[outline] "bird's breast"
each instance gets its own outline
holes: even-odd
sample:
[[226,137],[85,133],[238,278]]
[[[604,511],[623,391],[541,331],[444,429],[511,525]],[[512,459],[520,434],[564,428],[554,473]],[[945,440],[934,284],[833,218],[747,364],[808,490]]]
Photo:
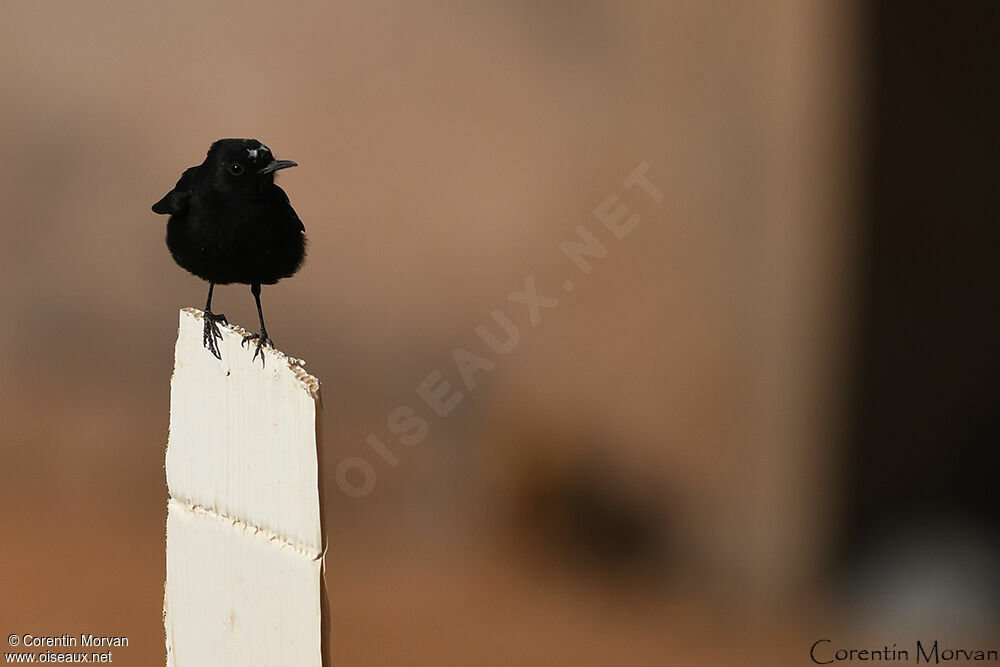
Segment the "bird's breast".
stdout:
[[231,283],[273,283],[282,278],[289,277],[297,271],[304,259],[305,240],[296,217],[263,203],[250,201],[218,202],[209,197],[192,203],[185,213],[172,216],[167,224],[167,245],[176,262],[190,272],[206,280],[222,284]]

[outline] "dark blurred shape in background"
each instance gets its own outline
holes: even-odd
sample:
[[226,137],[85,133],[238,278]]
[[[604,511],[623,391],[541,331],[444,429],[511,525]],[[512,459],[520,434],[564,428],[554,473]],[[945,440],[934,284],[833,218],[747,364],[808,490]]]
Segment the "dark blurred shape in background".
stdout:
[[529,442],[528,446],[539,454],[522,461],[522,466],[510,472],[517,486],[509,493],[514,503],[513,524],[515,542],[521,545],[534,543],[540,547],[555,550],[554,556],[568,561],[570,565],[585,568],[585,573],[617,577],[661,575],[667,570],[668,507],[662,498],[644,497],[637,489],[638,472],[617,470],[614,459],[602,454],[606,449],[583,441],[572,444],[581,456],[565,462],[545,461],[545,453],[551,451],[544,442]]
[[845,508],[844,561],[853,585],[851,599],[878,608],[881,622],[925,632],[955,624],[968,631],[996,628],[1000,611],[1000,515],[996,479],[1000,464],[1000,319],[997,315],[1000,280],[998,272],[1000,189],[996,186],[1000,157],[997,127],[1000,105],[988,82],[996,77],[998,10],[994,3],[960,3],[943,12],[931,3],[876,2],[870,12],[866,111],[865,183],[859,271],[861,288],[856,380],[852,397],[852,429],[842,501]]

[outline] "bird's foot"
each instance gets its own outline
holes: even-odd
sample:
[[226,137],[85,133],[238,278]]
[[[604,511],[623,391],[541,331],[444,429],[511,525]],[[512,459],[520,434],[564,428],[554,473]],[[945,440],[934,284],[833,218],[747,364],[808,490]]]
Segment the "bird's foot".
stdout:
[[203,338],[203,344],[216,358],[221,360],[221,355],[218,346],[218,340],[223,337],[218,327],[218,323],[229,324],[224,314],[220,314],[216,315],[209,311],[205,311],[203,317],[204,321]]
[[261,349],[265,346],[273,348],[274,346],[273,342],[267,335],[266,330],[262,330],[260,333],[250,334],[245,334],[241,345],[244,347],[251,344],[255,340],[257,341],[252,362],[260,355],[262,362],[262,368],[265,364],[264,357],[261,353]]

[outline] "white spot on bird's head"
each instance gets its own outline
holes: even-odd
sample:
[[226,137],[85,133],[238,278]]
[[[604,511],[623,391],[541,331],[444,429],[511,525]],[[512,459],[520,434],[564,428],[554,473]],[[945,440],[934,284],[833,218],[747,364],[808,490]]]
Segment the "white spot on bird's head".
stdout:
[[266,146],[262,144],[258,144],[258,146],[254,148],[247,149],[247,153],[251,161],[255,161],[258,159],[258,155],[262,153],[266,155],[270,153],[270,149]]

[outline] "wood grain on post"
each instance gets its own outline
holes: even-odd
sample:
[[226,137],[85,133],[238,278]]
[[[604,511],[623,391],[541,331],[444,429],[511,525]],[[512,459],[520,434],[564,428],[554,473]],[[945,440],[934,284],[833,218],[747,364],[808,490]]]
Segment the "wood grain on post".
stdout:
[[321,667],[328,664],[323,573],[323,548],[317,439],[320,401],[318,380],[304,371],[302,363],[270,348],[262,350],[265,365],[241,344],[245,332],[236,326],[221,326],[220,361],[202,346],[203,319],[200,310],[182,309],[171,386],[170,431],[166,455],[166,472],[169,491],[164,616],[168,667],[271,666]]

